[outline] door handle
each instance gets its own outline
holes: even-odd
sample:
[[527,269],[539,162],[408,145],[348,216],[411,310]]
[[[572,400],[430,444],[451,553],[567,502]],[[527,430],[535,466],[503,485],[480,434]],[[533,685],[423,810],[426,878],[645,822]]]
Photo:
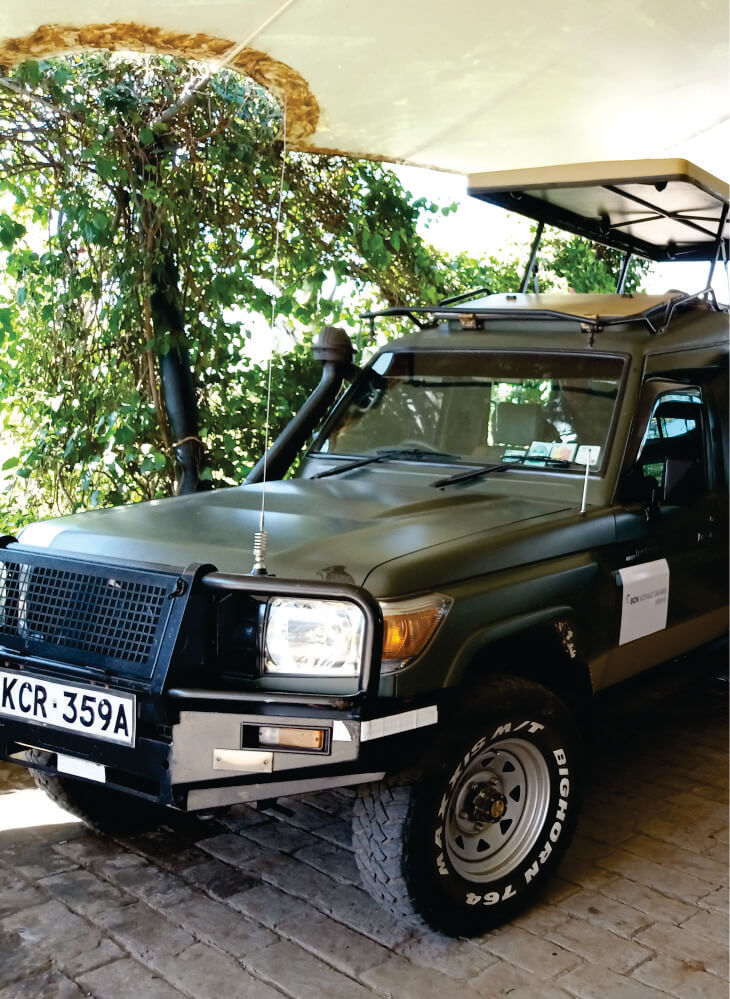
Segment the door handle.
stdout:
[[702,525],[697,534],[697,542],[701,544],[714,540],[714,525],[715,519],[713,515],[709,515],[704,525]]
[[638,547],[635,552],[626,556],[625,558],[625,562],[630,564],[642,560],[646,560],[648,561],[659,556],[659,549],[653,546]]

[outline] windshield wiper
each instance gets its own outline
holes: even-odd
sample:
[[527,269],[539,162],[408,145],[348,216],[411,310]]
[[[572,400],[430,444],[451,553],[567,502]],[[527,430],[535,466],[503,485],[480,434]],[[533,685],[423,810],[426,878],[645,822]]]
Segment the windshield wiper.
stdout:
[[386,461],[409,460],[435,460],[442,459],[457,460],[459,456],[448,453],[440,452],[425,448],[395,448],[391,449],[379,449],[377,454],[365,456],[342,465],[337,465],[310,477],[314,480],[342,473],[372,464]]
[[435,481],[431,483],[432,487],[441,487],[460,482],[473,480],[491,473],[502,472],[507,471],[511,466],[510,462],[501,464],[492,464],[470,469]]
[[410,447],[396,448],[378,449],[378,454],[386,459],[399,460],[459,460],[461,456],[450,453],[442,452],[426,447]]
[[380,455],[372,455],[363,457],[341,465],[336,465],[316,474],[310,477],[312,479],[318,479],[342,473],[374,463],[384,460],[384,456]]
[[441,487],[459,482],[469,481],[494,472],[503,472],[513,467],[525,467],[534,462],[542,462],[546,467],[555,468],[567,468],[571,466],[571,461],[546,457],[537,456],[529,459],[514,460],[497,464],[488,465],[473,469],[434,481],[431,485],[435,487]]

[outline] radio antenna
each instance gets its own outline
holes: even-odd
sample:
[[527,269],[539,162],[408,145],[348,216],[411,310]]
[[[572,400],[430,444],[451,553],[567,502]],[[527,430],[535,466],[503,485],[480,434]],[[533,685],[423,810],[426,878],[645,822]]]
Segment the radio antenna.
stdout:
[[287,108],[285,100],[283,111],[283,139],[279,185],[278,201],[275,219],[275,239],[273,284],[270,326],[271,342],[268,363],[263,468],[259,529],[254,533],[253,549],[254,563],[251,571],[253,575],[267,575],[265,560],[268,541],[268,536],[265,526],[265,509],[267,478],[267,458],[269,445],[273,351],[278,295],[279,250],[285,169],[287,152]]
[[587,500],[590,466],[591,468],[593,457],[593,449],[591,446],[587,446],[586,450],[585,469],[585,474],[583,483],[582,500],[580,513],[585,516],[587,505]]

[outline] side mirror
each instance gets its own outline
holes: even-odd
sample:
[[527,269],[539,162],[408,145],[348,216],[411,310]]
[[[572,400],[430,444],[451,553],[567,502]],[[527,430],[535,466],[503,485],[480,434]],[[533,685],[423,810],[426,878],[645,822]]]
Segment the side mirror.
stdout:
[[689,458],[677,458],[669,457],[666,461],[664,475],[663,502],[669,505],[683,505],[692,502],[701,490],[701,466],[697,460]]
[[631,503],[640,502],[646,506],[653,504],[659,484],[655,477],[647,475],[642,465],[636,463],[628,469],[623,478],[621,490],[621,501]]

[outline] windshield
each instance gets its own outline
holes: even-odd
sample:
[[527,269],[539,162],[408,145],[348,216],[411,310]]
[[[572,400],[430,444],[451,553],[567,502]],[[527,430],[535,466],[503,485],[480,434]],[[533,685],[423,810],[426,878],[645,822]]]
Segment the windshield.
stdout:
[[594,469],[602,465],[624,363],[621,358],[584,353],[580,354],[477,351],[382,352],[356,382],[312,449],[312,454],[354,457],[376,453],[383,449],[434,452],[433,461],[475,463],[505,462],[540,467],[585,467],[587,458]]

